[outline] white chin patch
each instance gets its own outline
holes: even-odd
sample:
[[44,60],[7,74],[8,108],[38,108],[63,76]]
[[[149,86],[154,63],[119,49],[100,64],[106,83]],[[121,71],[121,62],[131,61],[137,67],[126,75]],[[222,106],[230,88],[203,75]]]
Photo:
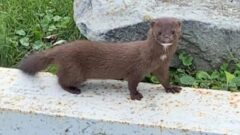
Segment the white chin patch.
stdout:
[[165,47],[170,46],[174,43],[161,43],[162,46],[167,46]]
[[167,47],[171,46],[173,43],[162,43],[161,44],[164,48],[166,52]]

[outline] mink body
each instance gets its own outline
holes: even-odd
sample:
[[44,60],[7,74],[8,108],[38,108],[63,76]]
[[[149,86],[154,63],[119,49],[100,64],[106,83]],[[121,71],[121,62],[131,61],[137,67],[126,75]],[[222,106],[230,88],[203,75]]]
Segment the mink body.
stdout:
[[170,85],[168,72],[171,59],[176,51],[177,45],[181,30],[181,24],[176,18],[161,18],[151,22],[151,24],[147,39],[143,41],[137,41],[125,43],[109,43],[80,40],[70,42],[63,45],[52,48],[42,52],[34,53],[23,60],[20,65],[19,68],[26,73],[33,75],[44,69],[50,64],[55,64],[57,67],[57,71],[58,81],[62,88],[69,92],[76,94],[82,93],[79,88],[82,83],[88,79],[114,79],[118,80],[123,79],[128,81],[128,86],[130,93],[131,100],[139,100],[143,97],[141,93],[138,92],[137,88],[138,84],[146,74],[151,73],[155,74],[162,84],[167,92],[178,93],[182,88]]

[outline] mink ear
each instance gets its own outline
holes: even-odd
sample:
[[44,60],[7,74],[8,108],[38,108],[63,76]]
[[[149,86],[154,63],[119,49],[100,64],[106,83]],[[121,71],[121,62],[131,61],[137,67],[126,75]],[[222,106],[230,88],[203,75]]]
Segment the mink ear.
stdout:
[[180,29],[182,27],[182,23],[179,19],[178,21],[178,25]]
[[153,20],[150,22],[150,26],[153,27],[156,22]]

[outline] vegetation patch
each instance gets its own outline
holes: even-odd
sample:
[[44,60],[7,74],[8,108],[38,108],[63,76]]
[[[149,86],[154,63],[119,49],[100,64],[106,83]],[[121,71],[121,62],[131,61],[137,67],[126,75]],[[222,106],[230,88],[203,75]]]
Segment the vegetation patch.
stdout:
[[37,51],[46,49],[54,45],[62,43],[66,40],[70,40],[79,39],[83,38],[77,28],[73,20],[73,0],[23,0],[25,1],[17,0],[0,0],[0,50],[0,66],[9,67],[13,67],[28,53],[33,51]]
[[[176,68],[171,68],[170,71],[170,79],[172,84],[176,85],[193,87],[198,88],[207,88],[219,90],[238,91],[240,91],[240,60],[235,58],[233,58],[227,62],[221,65],[219,69],[214,70],[210,71],[195,70],[193,63],[193,57],[188,54],[184,52],[178,53],[178,57],[181,63],[180,67]],[[148,75],[145,79],[145,81],[153,83],[159,83],[159,80],[153,75]]]

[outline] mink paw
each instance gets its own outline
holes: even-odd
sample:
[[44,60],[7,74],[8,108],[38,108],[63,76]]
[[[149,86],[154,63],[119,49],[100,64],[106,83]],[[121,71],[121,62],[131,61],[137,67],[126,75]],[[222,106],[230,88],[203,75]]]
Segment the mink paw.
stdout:
[[141,93],[137,92],[132,94],[131,95],[131,100],[141,100],[143,97]]
[[175,86],[171,86],[167,88],[165,88],[165,91],[168,93],[179,93],[180,92],[182,88],[180,87]]
[[65,90],[73,94],[80,94],[81,92],[81,90],[79,88],[75,87],[67,87],[69,88],[65,88]]

